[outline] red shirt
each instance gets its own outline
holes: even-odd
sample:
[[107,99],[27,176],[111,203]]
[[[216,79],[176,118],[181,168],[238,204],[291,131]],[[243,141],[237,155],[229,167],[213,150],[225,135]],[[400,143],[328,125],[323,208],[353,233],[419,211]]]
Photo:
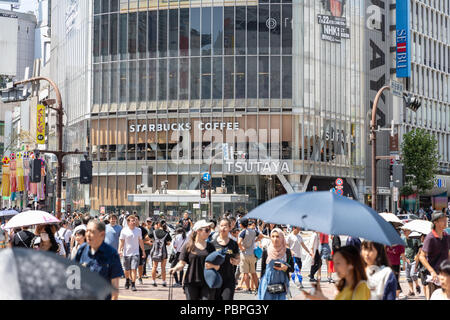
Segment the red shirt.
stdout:
[[327,234],[321,233],[320,234],[320,244],[328,244],[329,242],[329,236]]
[[394,266],[399,265],[400,265],[400,257],[405,251],[405,247],[401,245],[396,245],[394,246],[386,246],[386,251],[390,264]]

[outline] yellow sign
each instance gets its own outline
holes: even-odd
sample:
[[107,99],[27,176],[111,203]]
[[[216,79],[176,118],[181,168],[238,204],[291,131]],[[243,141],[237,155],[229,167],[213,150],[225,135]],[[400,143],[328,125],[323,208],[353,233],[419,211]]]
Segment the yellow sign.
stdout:
[[36,138],[37,144],[45,144],[45,106],[43,105],[37,105],[37,113],[36,132]]

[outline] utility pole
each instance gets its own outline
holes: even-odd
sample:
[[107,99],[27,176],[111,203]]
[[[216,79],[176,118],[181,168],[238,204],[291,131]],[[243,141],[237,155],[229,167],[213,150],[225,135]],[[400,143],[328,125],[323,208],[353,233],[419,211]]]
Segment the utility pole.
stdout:
[[[58,116],[57,131],[58,149],[57,151],[47,150],[39,150],[39,152],[44,153],[50,153],[54,154],[57,158],[58,163],[57,170],[57,175],[56,210],[56,217],[59,219],[61,215],[62,182],[63,164],[63,160],[64,156],[68,155],[77,154],[85,154],[85,152],[81,152],[77,150],[72,152],[63,152],[63,108],[60,90],[52,80],[46,77],[39,76],[24,80],[13,83],[13,87],[24,84],[33,82],[46,81],[51,85],[55,92],[56,97],[56,101],[53,99],[46,99],[43,104],[56,111]],[[56,102],[57,106],[55,109],[52,105]]]
[[[389,86],[384,86],[378,91],[373,103],[372,112],[371,124],[370,129],[370,139],[372,146],[372,207],[376,212],[377,204],[377,188],[376,169],[376,165],[378,160],[382,160],[395,159],[395,156],[376,156],[376,135],[377,131],[376,124],[376,113],[379,100],[384,90],[389,90],[392,88]],[[420,108],[421,102],[416,98],[403,92],[403,100],[405,103],[407,108],[415,112]]]

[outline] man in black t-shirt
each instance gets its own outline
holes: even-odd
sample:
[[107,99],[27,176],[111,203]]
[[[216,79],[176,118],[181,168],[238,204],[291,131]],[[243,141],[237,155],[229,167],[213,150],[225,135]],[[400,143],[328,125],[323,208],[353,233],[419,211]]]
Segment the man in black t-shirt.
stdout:
[[193,223],[190,217],[189,218],[189,214],[186,210],[183,215],[183,220],[182,218],[179,222],[179,225],[180,223],[185,230],[187,234],[188,231],[189,232],[193,225]]
[[28,227],[22,227],[22,230],[15,234],[12,242],[12,246],[15,247],[31,248],[31,244],[33,239],[35,236],[32,232],[28,231]]

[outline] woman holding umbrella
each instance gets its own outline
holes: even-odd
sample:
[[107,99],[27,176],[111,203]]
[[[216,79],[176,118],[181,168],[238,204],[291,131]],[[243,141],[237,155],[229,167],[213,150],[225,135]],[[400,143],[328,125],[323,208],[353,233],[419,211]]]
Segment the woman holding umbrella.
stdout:
[[36,228],[35,233],[37,237],[33,241],[33,247],[39,250],[54,252],[61,256],[65,256],[66,254],[63,244],[61,240],[55,238],[55,234],[57,230],[56,225],[50,224],[44,225],[38,225]]

